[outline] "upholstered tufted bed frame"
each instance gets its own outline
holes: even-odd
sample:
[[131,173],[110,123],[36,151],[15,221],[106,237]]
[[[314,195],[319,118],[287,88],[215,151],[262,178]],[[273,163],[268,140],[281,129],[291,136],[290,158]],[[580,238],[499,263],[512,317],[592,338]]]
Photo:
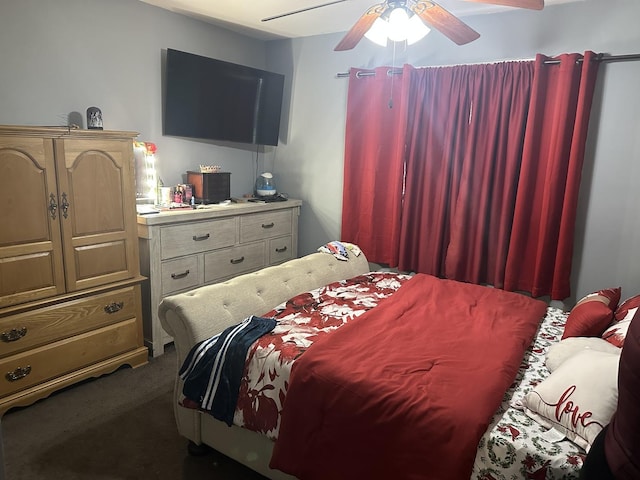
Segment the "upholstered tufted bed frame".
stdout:
[[[353,255],[346,261],[339,260],[327,253],[314,253],[304,257],[235,278],[225,282],[202,287],[188,292],[165,298],[159,307],[159,314],[162,326],[174,339],[179,368],[193,345],[222,331],[227,327],[238,323],[250,315],[262,315],[294,296],[338,280],[347,279],[371,270],[363,253],[357,257]],[[181,407],[178,403],[182,389],[182,383],[177,374],[174,395],[174,409],[179,433],[197,445],[207,445],[272,479],[292,479],[293,477],[268,467],[271,456],[273,442],[264,436],[236,426],[230,427],[206,413]]]

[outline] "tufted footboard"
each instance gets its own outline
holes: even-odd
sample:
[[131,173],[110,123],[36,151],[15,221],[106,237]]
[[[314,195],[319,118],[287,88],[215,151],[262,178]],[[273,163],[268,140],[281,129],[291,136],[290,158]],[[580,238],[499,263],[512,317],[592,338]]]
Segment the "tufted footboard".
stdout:
[[193,345],[222,331],[229,326],[238,323],[250,315],[261,315],[297,294],[320,287],[332,282],[353,277],[371,270],[364,253],[357,257],[353,255],[346,261],[339,260],[327,253],[315,253],[282,264],[237,277],[225,282],[201,287],[190,291],[165,298],[159,306],[159,315],[162,326],[174,339],[177,355],[176,380],[174,395],[174,410],[179,433],[199,445],[203,443],[271,478],[293,478],[280,472],[268,468],[272,444],[271,440],[255,433],[238,427],[228,427],[207,414],[179,406],[178,401],[182,386],[177,371]]

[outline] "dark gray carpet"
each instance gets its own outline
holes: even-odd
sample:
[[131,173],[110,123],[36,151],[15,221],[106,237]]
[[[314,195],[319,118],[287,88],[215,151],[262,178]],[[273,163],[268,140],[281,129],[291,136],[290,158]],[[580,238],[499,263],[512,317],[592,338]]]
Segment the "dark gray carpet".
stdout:
[[238,480],[264,480],[262,476],[216,452],[200,457],[190,456],[187,452],[187,440],[178,435],[173,415],[171,393],[176,372],[175,351],[170,346],[164,355],[137,369],[123,368],[109,375],[87,381],[61,391],[28,407],[10,410],[2,419],[5,460],[5,479],[10,480],[86,479],[97,480],[136,480],[140,479],[171,480],[187,479]]

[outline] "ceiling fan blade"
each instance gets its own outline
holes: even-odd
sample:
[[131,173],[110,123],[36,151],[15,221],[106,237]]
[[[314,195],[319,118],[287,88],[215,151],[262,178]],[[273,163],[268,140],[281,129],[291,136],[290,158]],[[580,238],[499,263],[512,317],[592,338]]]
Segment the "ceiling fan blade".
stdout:
[[387,7],[385,3],[380,3],[369,8],[358,20],[334,49],[334,51],[343,51],[353,49],[358,43],[373,24],[376,19],[380,17]]
[[418,0],[414,2],[410,2],[410,9],[422,19],[425,23],[439,31],[457,44],[462,45],[469,43],[480,37],[480,34],[439,5],[429,1]]
[[292,11],[286,13],[264,18],[260,21],[265,22],[277,19],[296,14],[308,11],[327,6],[340,3],[347,1],[348,0],[335,0],[330,2],[329,2],[309,7]]
[[544,7],[544,0],[465,0],[468,1],[482,3],[522,8],[537,10],[542,10]]

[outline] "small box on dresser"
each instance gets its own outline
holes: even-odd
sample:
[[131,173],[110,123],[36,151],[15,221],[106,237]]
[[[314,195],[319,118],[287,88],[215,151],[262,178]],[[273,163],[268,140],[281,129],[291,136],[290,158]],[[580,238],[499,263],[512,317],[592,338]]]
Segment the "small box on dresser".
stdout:
[[206,173],[187,171],[187,182],[194,186],[194,194],[196,202],[205,204],[218,203],[231,198],[230,193],[230,173],[226,172],[216,172]]

